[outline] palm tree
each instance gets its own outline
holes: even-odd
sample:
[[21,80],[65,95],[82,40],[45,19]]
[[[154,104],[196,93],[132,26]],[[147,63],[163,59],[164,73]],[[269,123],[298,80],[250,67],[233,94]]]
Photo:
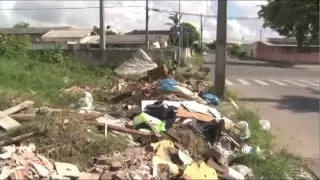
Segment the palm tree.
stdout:
[[178,27],[179,21],[179,19],[181,19],[182,15],[181,13],[180,18],[179,17],[178,13],[174,13],[176,14],[170,14],[168,18],[173,22],[168,22],[164,24],[171,26],[172,27]]
[[172,35],[171,37],[171,43],[172,41],[175,46],[176,44],[176,40],[178,36],[178,34],[177,29],[179,25],[179,21],[181,20],[182,15],[181,13],[180,17],[178,13],[174,13],[176,14],[170,14],[168,18],[170,18],[168,19],[172,21],[170,22],[165,23],[165,25],[167,25],[171,26],[170,29],[172,32],[173,37]]

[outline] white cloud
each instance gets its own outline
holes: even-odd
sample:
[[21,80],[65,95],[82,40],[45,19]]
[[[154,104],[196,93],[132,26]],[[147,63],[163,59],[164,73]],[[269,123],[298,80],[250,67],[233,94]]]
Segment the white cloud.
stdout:
[[[76,9],[66,10],[50,10],[42,11],[38,10],[32,11],[9,11],[0,10],[0,27],[9,27],[20,21],[24,21],[28,22],[33,26],[69,25],[80,28],[91,28],[95,25],[99,25],[99,9]],[[105,7],[115,6],[118,8],[105,8],[105,24],[110,25],[115,29],[123,33],[135,29],[145,29],[145,12],[144,7],[136,8],[122,8],[119,3],[123,6],[145,6],[145,1],[114,1],[105,1]],[[0,1],[0,9],[9,8],[33,8],[33,9],[65,7],[99,7],[99,1]],[[243,36],[247,40],[254,40],[259,39],[259,33],[262,23],[261,21],[240,20],[228,20],[227,26],[227,35],[228,39],[237,40],[241,41]],[[181,11],[190,13],[216,15],[217,1],[181,1]],[[242,16],[253,17],[257,17],[257,12],[259,8],[255,6],[266,2],[264,1],[228,1],[243,10]],[[169,21],[167,13],[159,13],[150,11],[149,29],[169,29],[169,27],[164,24]],[[204,18],[204,28],[203,35],[204,41],[211,41],[216,38],[216,19],[210,18]],[[150,1],[149,7],[172,11],[178,11],[178,1]],[[182,21],[186,21],[192,24],[199,30],[200,28],[200,17],[183,15]],[[264,36],[275,35],[269,30],[264,30]]]
[[235,1],[233,2],[239,6],[243,11],[244,9],[244,16],[249,17],[257,17],[257,12],[258,12],[260,8],[259,7],[260,5],[264,5],[267,4],[267,1]]

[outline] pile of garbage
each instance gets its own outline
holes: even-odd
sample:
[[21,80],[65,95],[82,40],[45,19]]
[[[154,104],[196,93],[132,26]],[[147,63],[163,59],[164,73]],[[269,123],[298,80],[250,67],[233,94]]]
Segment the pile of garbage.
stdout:
[[[153,178],[166,179],[172,178],[193,179],[242,179],[254,177],[252,169],[240,164],[230,164],[231,160],[240,154],[250,154],[261,156],[263,150],[256,146],[252,146],[245,142],[251,137],[249,126],[246,121],[235,122],[224,116],[215,108],[220,103],[218,98],[213,94],[205,92],[194,92],[190,84],[178,82],[167,73],[165,65],[148,71],[149,81],[141,81],[131,86],[125,80],[118,81],[110,88],[104,91],[113,93],[110,100],[117,109],[113,110],[97,111],[98,108],[93,100],[94,92],[84,92],[84,96],[70,108],[64,109],[51,108],[47,107],[33,108],[34,102],[27,101],[0,112],[0,126],[7,131],[0,134],[0,146],[1,150],[0,159],[1,170],[0,179],[139,179],[149,179]],[[91,157],[84,157],[86,168],[80,168],[70,162],[62,162],[62,160],[80,160],[76,157],[85,151],[89,153]],[[122,139],[115,144],[126,144],[125,148],[106,152],[111,145],[100,138],[107,139],[117,137]],[[45,127],[40,127],[36,133],[33,125],[27,130],[21,131],[21,127],[26,127],[29,123],[46,124],[44,118],[56,117]],[[270,130],[269,122],[261,119],[261,124],[265,130]],[[52,151],[61,152],[62,158],[58,155],[52,156]],[[63,117],[63,114],[74,115],[75,119]],[[53,159],[47,158],[37,152],[41,152]],[[100,154],[92,152],[98,149]],[[68,152],[62,156],[64,149]],[[91,145],[94,141],[95,146]]]

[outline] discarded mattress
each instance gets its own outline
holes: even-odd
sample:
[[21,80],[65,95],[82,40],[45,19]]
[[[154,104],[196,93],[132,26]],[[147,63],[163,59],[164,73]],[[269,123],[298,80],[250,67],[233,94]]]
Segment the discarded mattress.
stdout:
[[124,75],[131,74],[141,74],[148,71],[158,67],[158,65],[141,49],[140,49],[133,53],[130,59],[125,62],[115,69],[115,72],[118,74]]

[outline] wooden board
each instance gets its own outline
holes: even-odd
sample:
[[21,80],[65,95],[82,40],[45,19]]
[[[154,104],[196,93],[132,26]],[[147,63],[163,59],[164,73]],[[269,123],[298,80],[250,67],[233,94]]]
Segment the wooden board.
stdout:
[[4,113],[3,114],[1,110],[0,112],[0,116],[2,117],[4,117],[0,119],[0,127],[1,127],[6,130],[11,130],[9,129],[15,128],[21,126],[21,124],[16,121],[8,116],[7,117]]

